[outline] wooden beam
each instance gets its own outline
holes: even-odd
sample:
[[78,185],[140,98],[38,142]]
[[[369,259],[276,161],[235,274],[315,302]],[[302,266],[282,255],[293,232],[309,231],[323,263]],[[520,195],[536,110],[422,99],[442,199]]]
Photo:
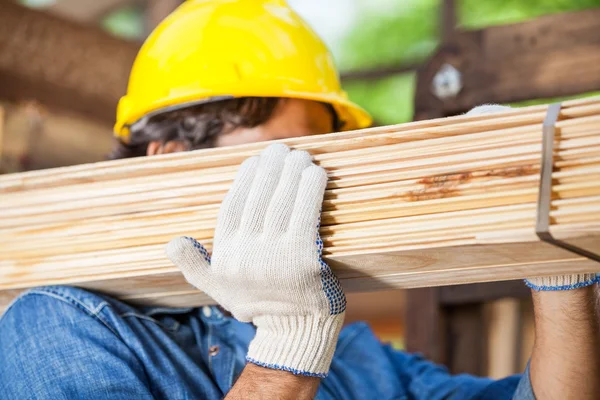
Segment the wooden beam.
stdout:
[[[428,63],[418,71],[415,96],[415,119],[439,117],[459,114],[477,105],[485,103],[508,103],[526,100],[568,96],[600,90],[600,8],[547,16],[523,23],[486,28],[481,30],[456,32],[451,41],[441,46]],[[432,90],[433,78],[445,64],[452,65],[461,73],[462,89],[456,96],[441,99],[435,96]]]
[[376,80],[415,71],[422,66],[422,63],[413,62],[415,63],[406,63],[401,65],[393,66],[378,67],[369,69],[341,72],[341,80],[344,82],[363,80],[361,81]]
[[34,102],[19,104],[0,103],[4,108],[6,113],[4,149],[2,169],[6,172],[20,172],[28,170],[59,167],[105,160],[113,143],[113,139],[110,124],[101,124],[76,115],[53,112],[48,112],[45,108]]
[[140,2],[140,0],[57,0],[51,5],[43,9],[44,11],[64,18],[70,20],[89,24],[97,22],[102,17],[114,10],[132,3]]
[[455,0],[443,0],[441,10],[441,41],[445,43],[451,39],[455,32],[457,24],[456,9]]
[[0,5],[0,98],[13,101],[35,99],[52,109],[68,110],[109,124],[114,122],[115,109],[119,99],[125,92],[130,68],[136,55],[139,44],[116,38],[94,27],[86,27],[71,21],[34,10],[4,0]]
[[[320,231],[326,247],[324,256],[349,292],[506,280],[570,272],[598,272],[599,264],[541,241],[534,232],[539,173],[541,125],[548,107],[536,106],[488,116],[465,116],[357,131],[288,139],[284,142],[297,149],[311,151],[314,161],[329,171],[330,182],[325,193]],[[76,166],[0,177],[0,254],[0,290],[22,289],[45,284],[72,284],[104,291],[130,300],[154,302],[197,293],[165,257],[164,244],[174,236],[193,236],[210,247],[218,209],[241,161],[260,152],[265,146],[264,142],[232,148],[224,148]],[[598,177],[600,99],[566,101],[556,126],[560,133],[556,153],[552,232],[556,237],[593,252],[599,252],[600,185]]]

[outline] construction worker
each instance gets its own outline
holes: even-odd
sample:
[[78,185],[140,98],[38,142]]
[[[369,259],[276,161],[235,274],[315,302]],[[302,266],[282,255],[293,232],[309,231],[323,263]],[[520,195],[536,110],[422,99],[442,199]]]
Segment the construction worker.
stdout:
[[[26,292],[11,305],[0,321],[0,391],[2,399],[215,399],[219,398],[278,399],[510,399],[598,399],[600,368],[598,324],[594,310],[595,274],[536,278],[526,281],[532,287],[536,319],[536,343],[527,372],[499,380],[464,375],[452,376],[443,368],[415,355],[398,351],[380,343],[365,323],[351,324],[342,329],[346,300],[337,279],[321,258],[322,243],[316,230],[327,177],[324,170],[312,164],[309,154],[276,143],[243,164],[219,212],[212,259],[200,244],[190,238],[176,238],[167,245],[167,254],[192,284],[212,296],[222,307],[183,308],[135,307],[107,296],[72,287],[43,287]],[[115,132],[120,142],[111,157],[118,158],[160,154],[368,127],[369,115],[345,98],[330,53],[310,28],[281,0],[190,0],[180,7],[151,33],[135,61],[127,93],[119,104]]]

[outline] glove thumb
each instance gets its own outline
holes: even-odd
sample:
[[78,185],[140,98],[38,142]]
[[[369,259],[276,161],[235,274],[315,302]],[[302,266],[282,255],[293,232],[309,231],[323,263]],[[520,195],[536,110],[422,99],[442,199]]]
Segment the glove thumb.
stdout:
[[189,237],[179,237],[170,241],[166,247],[166,255],[184,275],[187,281],[202,291],[207,292],[207,288],[210,284],[210,256],[206,249],[198,242],[194,239]]

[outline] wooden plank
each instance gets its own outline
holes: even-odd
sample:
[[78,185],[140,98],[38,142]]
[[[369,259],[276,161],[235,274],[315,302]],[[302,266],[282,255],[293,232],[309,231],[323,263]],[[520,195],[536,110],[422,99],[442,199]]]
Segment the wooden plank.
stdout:
[[35,99],[52,109],[69,110],[106,123],[113,123],[117,102],[125,92],[131,66],[140,44],[119,39],[108,34],[95,27],[83,26],[71,21],[21,6],[13,2],[3,1],[0,5],[0,98],[12,101]]
[[[355,256],[350,259],[329,257],[327,261],[334,269],[346,292],[357,292],[448,285],[460,282],[472,282],[501,280],[516,276],[524,277],[544,271],[544,274],[558,274],[568,270],[580,272],[598,272],[598,264],[565,254],[562,261],[554,258],[555,252],[567,252],[542,244],[513,243],[500,246],[467,246],[459,248],[461,253],[469,253],[474,259],[476,253],[502,251],[515,254],[510,260],[493,259],[491,263],[486,265],[470,263],[460,264],[460,260],[450,265],[445,261],[457,253],[455,248],[436,249],[436,254],[424,251],[402,252],[387,254],[366,254],[361,257]],[[160,304],[166,306],[179,306],[183,304],[194,306],[214,304],[213,300],[191,287],[174,267],[170,266],[170,262],[165,257],[162,267],[154,271],[135,272],[128,276],[121,274],[113,278],[108,277],[67,275],[61,278],[47,279],[32,286],[63,284],[69,284],[113,295],[137,304]],[[21,291],[0,283],[0,308],[5,305]],[[549,255],[551,262],[526,261]],[[421,300],[411,303],[410,295],[407,300],[407,310],[411,310]],[[596,243],[595,251],[600,251],[600,235],[592,240]],[[419,312],[418,316],[408,317],[407,321],[414,321],[414,318],[421,317]],[[420,344],[416,344],[414,349],[424,349]],[[441,354],[438,362],[443,362]],[[460,259],[467,261],[468,257]]]
[[[311,151],[316,161],[329,171],[331,180],[325,195],[321,234],[326,246],[325,257],[349,292],[494,281],[570,272],[597,272],[598,264],[540,241],[534,233],[540,142],[539,125],[546,112],[543,105],[498,115],[458,117],[368,130],[286,140],[290,146]],[[195,236],[210,248],[218,207],[241,161],[265,148],[263,143],[244,146],[117,161],[0,177],[0,254],[0,290],[22,289],[45,284],[71,284],[92,288],[140,302],[194,292],[164,255],[164,244],[175,235]],[[559,124],[552,219],[553,235],[594,252],[600,251],[600,179],[596,179],[600,157],[598,99],[566,102]]]
[[488,334],[487,356],[488,362],[486,376],[495,379],[500,379],[505,377],[522,371],[519,367],[520,360],[518,352],[521,326],[520,309],[521,300],[514,298],[506,298],[492,302],[485,306],[486,310],[487,323],[486,330]]
[[[524,277],[539,270],[548,271],[544,274],[554,274],[569,268],[583,272],[595,272],[598,268],[597,264],[569,254],[564,250],[552,247],[543,243],[533,242],[478,246],[460,246],[461,257],[456,256],[457,251],[456,247],[438,248],[431,250],[421,250],[375,253],[352,256],[327,257],[328,262],[336,272],[346,290],[350,292],[357,292],[446,285],[462,282],[492,281],[516,275]],[[62,276],[46,279],[39,284],[72,284],[121,296],[131,299],[140,299],[160,293],[193,291],[193,289],[163,255],[162,267],[139,272],[135,270],[125,275],[120,274],[113,278],[107,273],[105,279],[95,275],[87,276],[81,271],[74,271]],[[512,253],[510,257],[494,256],[481,259],[481,254],[486,251]],[[27,272],[23,270],[23,278],[35,276],[35,271]],[[6,280],[0,286],[2,290],[10,288]],[[600,250],[600,244],[595,243],[596,251]],[[598,237],[589,239],[593,242],[598,242]],[[210,304],[210,299],[204,298],[205,304]],[[155,249],[162,253],[162,245]]]
[[[430,60],[418,71],[415,97],[415,119],[420,119],[460,114],[477,105],[487,103],[507,103],[525,100],[569,96],[600,90],[600,8],[552,15],[517,24],[491,27],[480,30],[455,32],[451,41],[441,46]],[[444,64],[449,64],[460,70],[463,88],[457,96],[444,99],[437,98],[430,89],[434,76]]]

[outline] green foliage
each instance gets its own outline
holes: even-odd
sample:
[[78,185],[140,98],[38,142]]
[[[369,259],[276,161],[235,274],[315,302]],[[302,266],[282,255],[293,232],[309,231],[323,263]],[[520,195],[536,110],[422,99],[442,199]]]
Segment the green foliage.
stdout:
[[398,122],[411,121],[413,112],[413,102],[414,86],[416,81],[414,72],[395,76],[375,81],[359,81],[351,82],[344,86],[351,99],[364,107],[373,117],[375,122],[379,124],[392,124]]
[[[342,71],[404,64],[423,61],[434,51],[439,39],[438,34],[441,0],[412,0],[399,2],[395,13],[390,13],[388,9],[378,12],[364,6],[366,10],[359,11],[360,18],[355,22],[355,26],[343,40],[339,62]],[[456,0],[459,26],[468,29],[478,29],[486,26],[519,22],[548,14],[586,9],[600,6],[600,0]],[[409,121],[412,117],[414,89],[414,75],[407,74],[378,81],[358,82],[350,82],[344,85],[351,98],[372,113],[379,124],[391,124]]]
[[115,11],[106,16],[102,21],[103,28],[115,35],[127,39],[140,39],[144,37],[144,20],[143,11],[140,7],[126,6]]
[[382,13],[369,9],[359,12],[360,18],[355,23],[355,28],[349,32],[342,42],[339,64],[341,70],[351,70],[376,66],[395,65],[413,60],[421,60],[428,56],[435,48],[437,44],[438,14],[437,10],[438,5],[436,0],[416,0],[409,2],[398,2],[405,5],[394,13]]

